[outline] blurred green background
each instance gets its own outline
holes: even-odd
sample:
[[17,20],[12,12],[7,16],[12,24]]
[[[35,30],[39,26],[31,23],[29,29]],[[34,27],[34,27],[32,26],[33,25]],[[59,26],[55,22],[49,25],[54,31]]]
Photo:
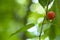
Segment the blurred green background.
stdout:
[[42,33],[41,40],[60,40],[60,0],[49,0],[50,2],[48,6],[48,11],[54,11],[56,15],[54,20],[51,21],[53,22],[50,22],[46,20],[44,20],[45,15],[46,17],[46,12],[47,4],[48,0],[0,0],[0,40],[39,40],[40,28],[41,30],[42,23],[44,19],[43,31],[42,29],[43,32]]

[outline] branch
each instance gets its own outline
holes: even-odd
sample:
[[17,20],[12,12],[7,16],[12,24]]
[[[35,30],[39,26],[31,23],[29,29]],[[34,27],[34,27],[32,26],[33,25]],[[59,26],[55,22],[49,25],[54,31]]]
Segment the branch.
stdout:
[[[42,23],[41,32],[40,30],[39,40],[41,40],[41,36],[43,28],[45,18],[47,17],[45,16],[43,22]],[[48,6],[50,2],[50,0],[48,0],[47,3],[46,14],[47,15],[48,10]]]

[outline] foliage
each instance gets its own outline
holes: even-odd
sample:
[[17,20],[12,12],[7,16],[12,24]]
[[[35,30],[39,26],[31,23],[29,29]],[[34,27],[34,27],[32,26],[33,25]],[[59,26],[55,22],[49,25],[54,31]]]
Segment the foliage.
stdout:
[[[56,15],[54,20],[49,20],[45,19],[44,21],[45,15],[46,17],[46,8],[48,0],[39,0],[39,2],[38,3],[34,2],[31,1],[33,0],[0,0],[0,40],[24,40],[28,39],[35,40],[33,39],[38,40],[38,37],[41,30],[40,29],[42,26],[43,19],[44,20],[43,29],[44,30],[42,30],[44,34],[42,34],[41,39],[44,40],[48,40],[48,39],[47,39],[46,38],[46,37],[50,37],[49,38],[49,40],[54,40],[59,40],[60,38],[60,22],[59,24],[60,20],[60,2],[59,4],[60,0],[50,0],[48,7],[48,11],[54,11]],[[36,26],[37,28],[36,27],[37,31],[37,36],[35,32],[35,34],[32,32],[27,31],[29,29],[33,27]],[[51,9],[49,5],[53,2],[53,6],[52,4]],[[31,30],[33,31],[35,29]]]

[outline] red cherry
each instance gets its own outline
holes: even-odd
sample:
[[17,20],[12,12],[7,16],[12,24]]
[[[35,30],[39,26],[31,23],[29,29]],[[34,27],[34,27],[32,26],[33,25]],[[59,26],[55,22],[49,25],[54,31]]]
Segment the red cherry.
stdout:
[[51,11],[47,13],[47,19],[51,20],[55,18],[55,13],[52,11]]

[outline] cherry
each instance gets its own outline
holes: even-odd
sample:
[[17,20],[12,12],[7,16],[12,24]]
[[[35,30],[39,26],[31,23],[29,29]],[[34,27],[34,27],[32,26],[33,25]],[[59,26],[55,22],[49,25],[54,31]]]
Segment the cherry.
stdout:
[[47,13],[47,19],[51,20],[55,18],[55,12],[51,11]]

